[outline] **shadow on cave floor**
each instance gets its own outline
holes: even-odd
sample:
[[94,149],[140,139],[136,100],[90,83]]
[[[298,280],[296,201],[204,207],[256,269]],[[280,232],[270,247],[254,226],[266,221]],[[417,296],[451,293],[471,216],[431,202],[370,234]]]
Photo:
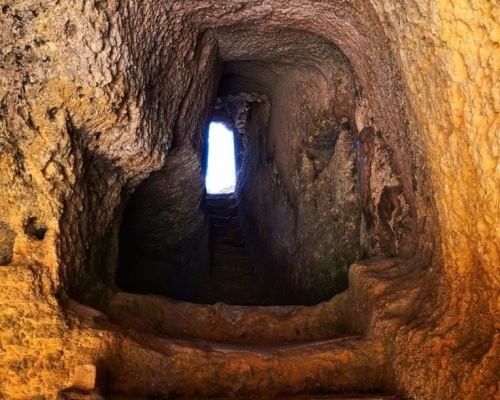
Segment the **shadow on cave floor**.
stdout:
[[[74,397],[71,391],[62,393],[60,399],[72,400],[131,399],[156,399],[139,394],[154,392],[160,400],[173,394],[180,399],[230,398],[263,399],[338,399],[395,400],[399,398],[378,393],[385,393],[386,353],[380,338],[365,338],[363,324],[357,314],[361,308],[351,302],[359,288],[354,287],[354,293],[344,292],[314,306],[233,306],[220,303],[212,305],[174,301],[163,296],[120,292],[115,295],[104,311],[108,325],[123,335],[119,346],[104,362],[108,380],[105,385],[106,394],[103,398],[99,392],[93,397]],[[402,267],[398,260],[374,260],[353,266],[355,276],[371,276],[371,286],[367,287],[368,295],[383,298],[401,283],[394,275],[395,270]],[[197,385],[208,390],[214,396],[186,396],[193,392],[190,385]],[[226,397],[234,387],[244,384],[246,395]],[[373,283],[374,271],[391,280],[383,279],[382,286]],[[266,394],[268,389],[277,395],[267,397],[258,394]],[[289,384],[297,385],[289,392]],[[345,395],[339,393],[365,393]],[[190,384],[185,386],[187,376]]]
[[[131,397],[118,394],[106,394],[106,398],[102,396],[97,392],[90,394],[86,394],[80,391],[72,390],[67,390],[60,393],[57,400],[133,400],[165,400],[174,398],[175,397],[147,396],[143,396],[139,397],[135,396]],[[371,394],[345,394],[341,395],[305,395],[272,397],[273,400],[358,400],[400,400],[399,397]],[[244,399],[249,400],[271,400],[271,398],[266,396],[252,397],[245,396]],[[192,397],[176,396],[175,398],[180,400],[195,399]],[[218,400],[230,400],[236,397],[217,397]],[[199,398],[199,400],[206,399],[204,398]]]

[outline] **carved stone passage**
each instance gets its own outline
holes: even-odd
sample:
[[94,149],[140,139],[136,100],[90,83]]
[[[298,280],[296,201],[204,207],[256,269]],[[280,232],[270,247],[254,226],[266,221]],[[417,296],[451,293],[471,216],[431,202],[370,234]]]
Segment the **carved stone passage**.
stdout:
[[[0,17],[0,400],[222,398],[302,398],[329,397],[495,400],[499,397],[499,199],[498,158],[499,105],[498,80],[499,9],[495,1],[405,0],[178,0],[1,0]],[[207,126],[211,121],[223,123],[235,133],[237,187],[231,198],[207,198],[204,186]]]

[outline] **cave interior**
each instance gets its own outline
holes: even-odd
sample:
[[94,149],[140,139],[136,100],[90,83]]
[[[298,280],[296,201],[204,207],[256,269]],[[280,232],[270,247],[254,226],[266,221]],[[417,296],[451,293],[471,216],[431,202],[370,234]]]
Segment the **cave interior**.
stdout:
[[[281,0],[195,1],[5,0],[0,9],[0,36],[4,42],[0,60],[0,190],[0,316],[0,399],[20,400],[284,399],[343,399],[404,400],[497,399],[499,362],[498,289],[498,239],[493,228],[498,221],[495,148],[498,118],[490,69],[498,43],[492,9],[486,3],[448,13],[427,1],[404,0],[396,5],[384,0],[317,1]],[[236,185],[217,194],[207,191],[210,124],[220,124],[232,132]],[[471,26],[470,43],[444,27]],[[471,68],[478,79],[465,79]],[[472,113],[478,99],[482,111]]]
[[[286,30],[272,33],[286,43],[279,53],[262,37],[253,38],[254,43],[263,40],[258,49],[217,61],[214,80],[218,83],[208,118],[203,121],[202,138],[192,135],[197,147],[190,141],[174,144],[163,168],[144,180],[127,202],[120,226],[118,284],[123,290],[139,293],[154,293],[180,300],[213,304],[219,301],[229,304],[249,305],[298,304],[312,305],[326,300],[346,289],[349,264],[374,254],[367,237],[361,238],[363,222],[357,185],[357,133],[354,123],[356,103],[356,85],[349,62],[336,46],[309,34]],[[207,170],[208,127],[211,122],[221,123],[234,133],[237,173],[237,186],[232,194],[209,195],[203,185]],[[232,33],[246,38],[249,31]]]

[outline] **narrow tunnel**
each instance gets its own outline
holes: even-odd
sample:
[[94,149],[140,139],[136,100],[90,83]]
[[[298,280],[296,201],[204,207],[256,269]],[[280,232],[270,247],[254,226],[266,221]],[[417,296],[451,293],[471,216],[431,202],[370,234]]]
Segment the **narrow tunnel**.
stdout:
[[[119,223],[117,283],[119,291],[104,308],[106,315],[121,326],[137,326],[156,335],[160,332],[170,337],[246,346],[278,346],[288,343],[307,346],[302,350],[309,353],[320,340],[327,340],[327,351],[346,377],[336,390],[351,392],[384,392],[384,381],[377,366],[361,385],[357,379],[359,369],[339,363],[341,348],[333,350],[338,340],[353,340],[352,357],[376,366],[383,365],[382,354],[368,341],[356,342],[365,332],[364,318],[349,301],[351,292],[362,298],[372,291],[349,283],[351,265],[378,265],[393,268],[393,258],[410,258],[419,246],[418,219],[414,209],[416,177],[405,174],[413,161],[411,145],[403,140],[405,134],[402,109],[385,110],[384,119],[376,123],[372,113],[384,99],[376,98],[371,105],[365,94],[366,82],[361,82],[350,59],[332,42],[317,34],[295,28],[271,27],[260,29],[243,25],[213,29],[201,39],[214,53],[211,67],[203,71],[205,85],[200,84],[186,103],[203,100],[206,109],[181,106],[182,121],[199,121],[196,129],[192,123],[175,127],[171,146],[162,167],[145,178],[126,201]],[[210,194],[206,187],[209,151],[209,127],[212,122],[221,124],[234,134],[235,187],[223,194]],[[403,130],[394,133],[386,124],[390,120]],[[308,369],[317,370],[314,360]]]
[[[258,53],[245,55],[251,60],[239,60],[237,55],[224,56],[235,59],[221,61],[218,89],[210,117],[206,122],[204,146],[195,151],[187,144],[180,145],[167,157],[164,168],[145,180],[130,199],[123,215],[120,237],[120,266],[118,270],[118,284],[125,290],[140,293],[158,293],[180,300],[212,304],[218,302],[244,305],[315,304],[345,290],[349,265],[370,254],[369,243],[361,239],[362,225],[360,201],[357,191],[356,142],[358,134],[354,122],[356,103],[356,84],[349,61],[336,46],[314,35],[292,30],[280,30],[271,33],[284,43],[278,52],[263,34],[252,39],[261,43]],[[203,186],[208,165],[208,124],[216,121],[235,133],[237,185],[225,194],[211,195]],[[217,34],[229,43],[231,36],[247,37],[251,32],[222,32]]]
[[[397,75],[369,73],[370,65],[348,57],[331,39],[293,26],[241,24],[210,29],[197,38],[190,82],[180,102],[168,149],[159,168],[142,178],[133,190],[125,192],[111,234],[112,252],[103,252],[99,268],[98,248],[91,268],[97,268],[114,290],[109,299],[96,291],[87,292],[82,281],[76,282],[71,295],[97,307],[115,324],[149,335],[186,340],[186,352],[168,361],[182,383],[190,357],[201,341],[214,349],[220,346],[250,346],[249,360],[239,355],[240,347],[226,356],[210,355],[213,366],[244,362],[259,371],[258,361],[251,361],[260,345],[280,353],[281,346],[292,344],[292,348],[265,364],[272,378],[277,363],[287,363],[286,371],[298,363],[313,376],[318,389],[312,389],[305,373],[292,393],[389,392],[383,372],[385,354],[376,342],[363,338],[368,331],[365,298],[377,298],[378,288],[350,281],[362,268],[389,271],[397,265],[406,273],[418,273],[429,252],[421,238],[422,223],[416,212],[416,204],[424,202],[426,177],[413,166],[418,161],[411,145],[416,142],[405,124],[405,109],[390,105],[398,97]],[[220,123],[234,134],[235,187],[222,194],[209,194],[206,187],[210,123]],[[264,384],[257,376],[227,389],[229,377],[214,380],[214,388],[209,388],[204,377],[195,390],[213,395],[236,390],[238,394],[281,391],[279,382]],[[106,369],[114,371],[110,390],[119,393],[151,393],[150,385],[117,370],[116,356],[106,362]],[[343,377],[334,384],[322,376],[321,357],[331,360],[334,373]],[[160,373],[151,385],[160,393],[174,393]],[[160,97],[160,76],[152,75],[150,90]],[[159,374],[152,366],[141,372],[141,376]],[[181,394],[193,393],[191,388],[176,384]],[[342,362],[345,348],[354,362]],[[372,90],[375,81],[386,93]],[[148,110],[156,109],[152,93]],[[294,379],[290,371],[285,379]],[[418,252],[418,260],[411,259]]]
[[[0,71],[0,356],[0,398],[8,400],[297,399],[433,400],[498,399],[498,266],[496,160],[498,101],[494,90],[498,16],[491,2],[352,0],[233,0],[128,1],[124,0],[5,0],[0,7]],[[235,178],[212,190],[209,127],[215,123],[233,133],[224,168]]]

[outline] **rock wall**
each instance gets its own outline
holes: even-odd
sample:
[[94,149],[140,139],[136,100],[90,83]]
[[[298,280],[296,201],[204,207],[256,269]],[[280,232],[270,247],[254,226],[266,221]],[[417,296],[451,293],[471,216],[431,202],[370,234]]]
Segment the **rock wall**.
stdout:
[[[398,341],[399,354],[394,367],[408,372],[398,376],[398,383],[416,394],[426,392],[429,398],[494,398],[498,390],[494,370],[498,370],[499,360],[498,308],[499,258],[498,168],[499,94],[494,82],[498,80],[499,68],[498,42],[499,8],[496,2],[445,1],[403,1],[396,5],[386,1],[372,1],[396,57],[404,85],[407,102],[412,110],[410,128],[422,136],[426,168],[430,174],[433,188],[432,195],[437,208],[434,224],[439,227],[441,240],[438,250],[441,258],[433,263],[429,273],[437,282],[433,283],[436,292],[432,303],[422,307],[421,326],[411,325],[402,329]],[[430,394],[430,386],[435,392]]]
[[197,300],[200,287],[209,270],[208,224],[201,207],[205,191],[202,178],[200,160],[195,152],[181,149],[170,152],[166,160],[166,166],[161,170],[154,173],[140,185],[128,202],[122,219],[120,237],[120,259],[117,275],[117,282],[121,289],[130,292],[163,294],[178,299]]
[[[353,127],[359,134],[357,165],[360,202],[373,251],[387,257],[400,257],[392,261],[360,263],[351,267],[348,296],[357,311],[356,318],[370,344],[368,352],[385,349],[386,358],[375,357],[368,384],[420,399],[493,399],[498,396],[498,142],[499,94],[494,83],[498,80],[498,8],[494,1],[404,0],[396,3],[384,0],[338,2],[264,0],[220,1],[127,1],[4,0],[0,7],[0,395],[6,399],[54,399],[63,388],[88,388],[85,383],[92,371],[107,371],[108,387],[133,392],[135,384],[155,385],[153,373],[141,382],[139,373],[169,366],[157,388],[167,388],[169,379],[185,380],[182,368],[170,374],[176,361],[187,366],[190,354],[197,358],[218,360],[212,366],[226,366],[229,374],[243,366],[238,354],[227,367],[223,351],[184,353],[178,344],[167,344],[121,328],[106,319],[105,314],[80,305],[69,298],[101,308],[116,291],[119,222],[127,199],[139,184],[156,169],[168,168],[168,153],[177,141],[198,154],[217,81],[216,53],[223,61],[241,61],[250,50],[241,40],[225,43],[219,32],[301,30],[335,44],[348,59],[359,87]],[[335,373],[340,374],[343,389],[354,387],[367,373],[358,367],[351,377],[336,369],[331,378],[322,374],[322,385],[334,381]],[[186,390],[207,390],[206,385],[232,393],[230,383],[217,386],[202,374]],[[354,344],[355,357],[331,358],[332,365],[357,365],[366,357]],[[271,365],[266,376],[286,364],[253,360],[253,366]],[[293,170],[285,153],[278,162],[282,170]],[[293,355],[291,364],[298,371],[303,361]],[[164,349],[165,358],[150,348]],[[291,174],[285,184],[292,188]]]
[[[238,195],[247,245],[254,256],[254,264],[260,271],[263,283],[270,292],[279,294],[277,301],[288,303],[312,303],[327,299],[346,288],[347,280],[347,267],[360,256],[360,213],[356,194],[355,131],[351,129],[347,118],[350,101],[354,115],[354,84],[348,67],[344,64],[323,65],[319,62],[313,65],[329,74],[306,68],[295,70],[289,65],[268,66],[268,76],[256,66],[237,66],[230,68],[232,82],[225,82],[224,75],[221,82],[225,91],[232,87],[258,90],[264,87],[263,91],[271,96],[267,102],[250,102],[250,107],[243,133],[246,146],[241,168]],[[338,94],[338,86],[324,78],[325,74],[336,77],[339,83],[343,78],[352,89],[347,95]],[[259,86],[244,84],[251,76],[260,76]],[[345,121],[341,123],[335,116],[343,113]],[[331,56],[331,48],[324,51]],[[241,75],[238,80],[235,75],[238,71]]]
[[[364,83],[357,81],[348,58],[332,43],[317,35],[294,29],[263,28],[258,30],[244,26],[240,28],[225,28],[216,31],[222,59],[226,61],[220,83],[219,96],[234,100],[226,106],[246,147],[241,167],[238,192],[246,234],[245,239],[255,257],[254,264],[261,273],[263,285],[267,286],[269,292],[282,294],[281,303],[316,303],[346,289],[348,267],[353,262],[368,255],[410,256],[414,250],[417,235],[415,205],[410,206],[411,197],[404,194],[404,175],[399,171],[409,160],[403,155],[413,153],[408,143],[396,147],[391,135],[377,130],[367,102],[362,96]],[[264,104],[249,97],[245,104],[241,103],[244,93],[259,93],[268,99]],[[361,175],[368,174],[366,188],[358,187],[358,170]],[[366,223],[360,217],[359,194],[363,198]],[[390,114],[396,123],[402,124],[402,110]],[[364,130],[371,133],[358,141],[359,131]],[[238,47],[233,46],[243,36],[246,41]],[[357,154],[355,142],[361,151],[370,155]],[[381,127],[388,121],[377,120]],[[400,90],[394,86],[397,95]]]

